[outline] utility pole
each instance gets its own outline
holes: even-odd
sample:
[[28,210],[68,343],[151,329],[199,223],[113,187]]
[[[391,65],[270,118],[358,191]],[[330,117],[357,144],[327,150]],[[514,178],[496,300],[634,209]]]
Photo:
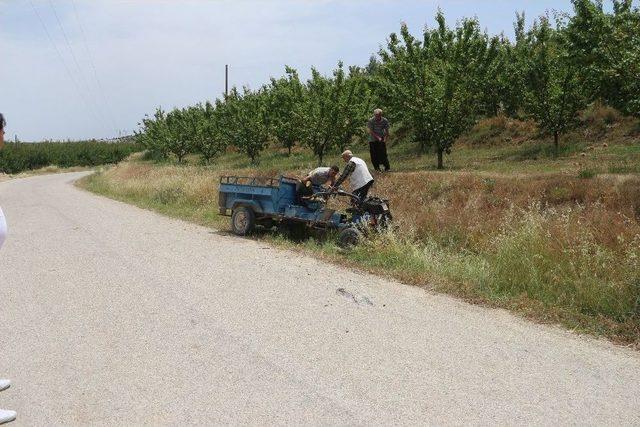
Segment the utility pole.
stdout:
[[225,65],[225,100],[227,99],[228,95],[228,82],[229,68],[229,64]]

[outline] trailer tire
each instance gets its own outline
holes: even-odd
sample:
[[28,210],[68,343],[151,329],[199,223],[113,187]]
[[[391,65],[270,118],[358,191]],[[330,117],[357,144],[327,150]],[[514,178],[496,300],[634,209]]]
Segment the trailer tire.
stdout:
[[344,249],[348,249],[358,245],[361,239],[362,235],[358,229],[354,227],[351,227],[344,229],[339,233],[337,242],[338,246]]
[[256,221],[255,214],[252,209],[244,206],[240,206],[233,210],[231,221],[232,229],[233,233],[239,236],[244,236],[249,234],[255,229]]

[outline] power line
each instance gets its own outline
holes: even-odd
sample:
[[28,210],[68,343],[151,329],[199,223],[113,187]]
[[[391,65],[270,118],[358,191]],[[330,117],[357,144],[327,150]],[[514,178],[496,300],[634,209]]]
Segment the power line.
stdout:
[[[88,112],[91,111],[91,113],[95,115],[95,112],[91,110],[90,106],[83,94],[83,93],[78,83],[74,77],[63,56],[54,41],[49,32],[45,23],[37,9],[32,0],[29,0],[33,10],[37,17],[46,35],[53,47],[67,74],[69,78],[73,84],[81,100],[85,105]],[[99,119],[96,115],[94,118],[99,121]]]
[[80,19],[78,11],[75,0],[71,0],[77,22],[78,22],[84,45],[95,79],[107,112],[111,121],[111,123],[115,131],[117,132],[117,127],[112,111],[110,104],[107,98],[96,68],[92,53],[91,53],[84,28]]
[[[91,93],[90,86],[85,79],[83,74],[83,70],[78,61],[69,38],[59,17],[53,2],[50,0],[48,2],[53,12],[55,18],[61,31],[65,42],[73,60],[76,66],[80,78],[87,87],[87,93],[90,94]],[[107,130],[105,121],[101,119],[103,119],[103,114],[98,107],[99,103],[94,99],[95,102],[93,106],[98,116],[102,126]]]

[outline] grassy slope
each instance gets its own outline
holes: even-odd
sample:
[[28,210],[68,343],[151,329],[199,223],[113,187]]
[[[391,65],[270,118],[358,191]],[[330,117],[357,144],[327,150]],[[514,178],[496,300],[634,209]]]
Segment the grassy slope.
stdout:
[[[637,121],[587,116],[582,127],[564,138],[561,158],[550,157],[549,141],[536,139],[536,130],[529,124],[500,118],[483,121],[459,142],[447,160],[448,172],[432,172],[433,156],[418,156],[407,143],[392,146],[390,154],[396,172],[378,176],[375,192],[390,198],[398,229],[348,253],[341,252],[331,241],[294,244],[267,233],[258,237],[334,261],[459,296],[471,301],[511,309],[535,320],[560,323],[573,329],[606,336],[617,342],[640,345],[640,181],[640,147]],[[296,150],[290,158],[277,149],[264,154],[260,166],[254,167],[238,154],[229,153],[211,166],[199,166],[195,158],[187,165],[155,164],[134,159],[89,178],[81,184],[93,191],[169,215],[228,230],[228,219],[217,215],[217,178],[226,173],[272,176],[285,172],[300,175],[315,166],[315,161],[306,150]],[[367,159],[363,145],[356,150]]]

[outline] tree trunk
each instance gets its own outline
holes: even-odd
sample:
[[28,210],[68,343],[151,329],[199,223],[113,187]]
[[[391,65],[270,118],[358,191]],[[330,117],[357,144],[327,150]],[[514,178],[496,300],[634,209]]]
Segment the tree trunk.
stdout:
[[554,143],[555,157],[558,157],[559,151],[559,131],[555,130],[557,131],[554,131]]
[[293,145],[288,145],[288,152],[287,156],[289,157],[291,156],[292,146]]
[[444,150],[442,148],[438,147],[437,150],[437,169],[440,170],[444,169],[443,164],[443,154]]

